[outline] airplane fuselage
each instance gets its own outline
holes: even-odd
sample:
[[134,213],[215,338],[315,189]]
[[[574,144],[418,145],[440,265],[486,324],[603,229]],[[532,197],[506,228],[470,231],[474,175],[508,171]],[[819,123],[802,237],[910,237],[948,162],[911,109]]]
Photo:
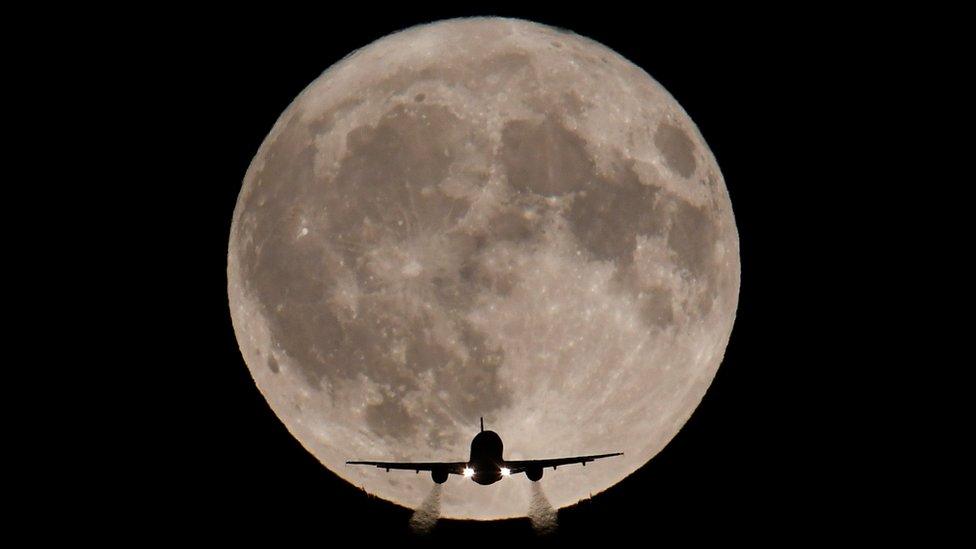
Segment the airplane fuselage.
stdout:
[[483,485],[489,485],[499,481],[503,477],[502,470],[505,464],[502,457],[503,449],[503,443],[499,435],[492,431],[481,431],[472,440],[468,467],[473,470],[472,480]]

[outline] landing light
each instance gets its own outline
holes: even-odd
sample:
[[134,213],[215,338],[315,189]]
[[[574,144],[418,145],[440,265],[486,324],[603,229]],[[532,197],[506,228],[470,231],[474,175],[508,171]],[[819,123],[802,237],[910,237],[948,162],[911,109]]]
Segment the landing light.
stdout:
[[465,467],[463,471],[463,476],[467,478],[471,478],[474,474],[474,470],[473,469],[469,467]]
[[510,476],[511,472],[509,468],[503,467],[501,469],[501,474],[504,476]]

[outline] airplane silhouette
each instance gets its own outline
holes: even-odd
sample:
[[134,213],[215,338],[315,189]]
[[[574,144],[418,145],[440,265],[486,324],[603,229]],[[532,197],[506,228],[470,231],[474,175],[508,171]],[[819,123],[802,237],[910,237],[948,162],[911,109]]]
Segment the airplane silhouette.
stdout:
[[388,473],[391,469],[423,471],[430,471],[434,482],[441,484],[447,481],[449,474],[461,475],[483,485],[490,485],[508,476],[524,472],[531,481],[538,481],[542,478],[544,468],[551,467],[555,470],[558,466],[579,463],[585,466],[587,462],[603,458],[623,455],[623,452],[541,460],[506,460],[502,458],[503,444],[500,436],[492,431],[485,431],[483,418],[481,418],[481,430],[471,442],[470,459],[466,462],[412,462],[346,461],[352,465],[370,465],[385,469]]

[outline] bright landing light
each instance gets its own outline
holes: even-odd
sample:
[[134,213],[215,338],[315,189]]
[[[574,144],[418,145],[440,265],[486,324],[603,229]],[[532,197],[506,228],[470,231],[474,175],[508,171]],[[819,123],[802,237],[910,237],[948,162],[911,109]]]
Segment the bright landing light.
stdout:
[[509,468],[503,467],[501,469],[501,474],[504,476],[510,476],[511,472]]
[[471,468],[467,467],[465,467],[463,471],[463,475],[464,477],[469,478],[473,476],[475,471]]

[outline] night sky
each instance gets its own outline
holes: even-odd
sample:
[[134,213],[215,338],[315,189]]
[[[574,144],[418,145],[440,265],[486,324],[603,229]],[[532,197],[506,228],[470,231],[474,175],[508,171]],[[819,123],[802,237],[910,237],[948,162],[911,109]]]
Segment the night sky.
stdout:
[[[123,493],[95,525],[120,525],[172,540],[301,540],[319,545],[421,542],[448,545],[485,542],[598,543],[629,536],[642,546],[665,542],[836,540],[835,533],[857,522],[869,489],[861,476],[865,465],[849,444],[861,426],[834,427],[846,397],[845,372],[857,359],[838,350],[845,346],[837,326],[846,314],[830,303],[836,289],[861,283],[859,276],[843,276],[858,246],[834,246],[850,206],[825,194],[847,132],[828,102],[852,90],[846,81],[858,68],[838,65],[837,37],[847,32],[843,24],[826,34],[793,21],[728,25],[719,17],[702,24],[695,14],[595,13],[591,10],[410,10],[353,15],[253,14],[243,24],[231,18],[180,16],[166,32],[154,31],[141,64],[157,67],[157,77],[140,80],[138,89],[153,99],[146,116],[159,125],[158,152],[175,165],[157,199],[173,209],[152,243],[162,255],[142,271],[162,282],[135,292],[155,327],[145,338],[143,370],[155,372],[150,411],[118,420],[117,432],[129,433],[128,425],[153,423],[150,435],[121,434],[127,445],[112,460]],[[247,166],[280,113],[309,82],[354,49],[414,24],[463,15],[508,15],[566,28],[602,43],[644,69],[676,98],[698,127],[716,157],[731,197],[740,238],[742,277],[737,317],[723,363],[699,408],[671,443],[644,467],[606,492],[559,512],[559,531],[549,538],[538,539],[527,519],[493,522],[441,521],[430,536],[418,539],[407,527],[411,510],[371,497],[327,470],[290,435],[258,391],[239,352],[227,304],[226,255],[232,212]]]

